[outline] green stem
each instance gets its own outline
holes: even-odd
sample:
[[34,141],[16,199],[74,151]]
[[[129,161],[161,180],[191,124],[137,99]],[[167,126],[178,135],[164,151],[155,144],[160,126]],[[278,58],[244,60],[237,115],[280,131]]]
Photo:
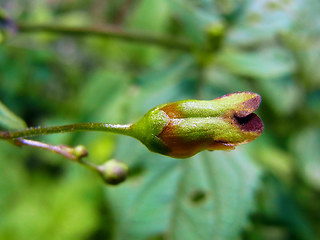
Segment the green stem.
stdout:
[[103,131],[115,133],[130,136],[134,135],[132,128],[131,129],[132,124],[121,125],[117,124],[94,123],[79,123],[77,124],[65,125],[61,126],[45,127],[41,127],[33,128],[33,127],[22,130],[10,131],[0,131],[0,139],[6,139],[6,140],[18,138],[25,138],[42,135],[58,133],[72,132],[81,131]]
[[160,46],[168,48],[174,48],[185,51],[191,51],[193,45],[189,42],[184,40],[179,40],[175,38],[152,35],[148,33],[133,31],[127,31],[114,27],[71,27],[58,25],[46,24],[32,24],[18,23],[17,26],[20,32],[45,32],[81,36],[85,35],[96,36],[106,38],[112,38],[119,39],[132,42],[138,42],[151,44]]

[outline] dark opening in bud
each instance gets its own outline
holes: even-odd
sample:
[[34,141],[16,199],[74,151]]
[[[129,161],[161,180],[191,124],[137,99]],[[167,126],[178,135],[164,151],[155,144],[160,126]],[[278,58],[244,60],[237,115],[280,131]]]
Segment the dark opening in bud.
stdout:
[[264,128],[264,126],[262,120],[254,113],[252,113],[248,115],[243,117],[239,117],[235,115],[234,117],[236,120],[237,124],[238,124],[240,129],[244,131],[257,132],[262,132]]

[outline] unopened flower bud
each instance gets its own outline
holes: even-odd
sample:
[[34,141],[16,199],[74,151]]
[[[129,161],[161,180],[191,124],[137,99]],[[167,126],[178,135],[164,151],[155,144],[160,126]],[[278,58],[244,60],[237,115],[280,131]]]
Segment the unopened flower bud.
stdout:
[[240,144],[251,142],[261,134],[264,128],[262,121],[257,115],[253,113],[259,107],[261,100],[260,95],[250,92],[236,92],[210,101],[196,100],[186,100],[160,105],[150,110],[142,119],[132,126],[136,138],[146,145],[149,150],[176,158],[185,158],[190,157],[204,150],[229,150]]
[[99,168],[97,168],[100,175],[105,182],[109,184],[116,185],[124,181],[125,181],[126,178],[128,174],[128,166],[125,164],[117,160],[113,159],[108,161],[104,164],[97,167]]
[[73,150],[73,153],[76,158],[79,159],[80,159],[84,157],[88,156],[88,152],[86,148],[82,145],[80,145],[76,146]]

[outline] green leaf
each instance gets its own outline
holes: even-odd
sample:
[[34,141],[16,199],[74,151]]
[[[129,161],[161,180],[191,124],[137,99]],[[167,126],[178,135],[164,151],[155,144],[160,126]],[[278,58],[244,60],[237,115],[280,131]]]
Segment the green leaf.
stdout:
[[320,142],[320,128],[312,128],[310,127],[299,132],[296,136],[292,137],[290,143],[291,149],[295,155],[295,162],[297,166],[297,169],[305,181],[311,186],[320,191],[320,150],[319,146]]
[[161,33],[165,28],[170,18],[168,10],[167,2],[162,0],[155,0],[153,1],[143,0],[138,2],[134,10],[133,15],[128,23],[132,28],[141,29],[145,30],[145,31]]
[[97,207],[101,201],[101,197],[99,188],[101,185],[95,176],[91,176],[89,172],[77,166],[69,164],[72,170],[64,173],[55,178],[49,177],[44,170],[38,167],[36,171],[32,170],[26,170],[21,160],[26,158],[28,153],[24,151],[17,151],[15,146],[0,141],[0,166],[4,168],[0,176],[0,239],[12,239],[31,240],[48,239],[52,240],[83,239],[90,239],[90,237],[96,230],[99,224],[100,211]]
[[136,111],[140,114],[139,119],[147,111],[157,105],[168,102],[189,98],[188,91],[185,87],[186,81],[190,74],[190,70],[194,65],[194,59],[187,55],[184,55],[178,58],[168,61],[168,59],[163,60],[158,63],[152,70],[142,75],[138,78],[138,82],[141,88],[140,93],[133,107],[137,108]]
[[221,19],[217,10],[213,3],[209,1],[193,1],[172,0],[168,1],[170,8],[172,12],[179,20],[182,23],[183,29],[186,35],[191,41],[200,46],[205,42],[206,32],[210,26],[220,23]]
[[82,118],[97,121],[107,121],[111,122],[117,120],[115,116],[118,112],[114,110],[114,105],[118,105],[121,104],[121,100],[125,94],[127,90],[128,86],[129,76],[125,73],[118,71],[110,71],[109,69],[101,68],[93,72],[89,77],[89,81],[84,85],[83,90],[79,92],[78,96],[78,103],[81,110]]
[[127,182],[116,188],[106,188],[109,203],[114,213],[113,218],[115,222],[115,226],[113,235],[115,240],[124,240],[129,239],[142,240],[162,233],[169,227],[169,221],[170,211],[172,207],[173,197],[175,195],[177,183],[180,175],[179,163],[178,160],[174,160],[163,157],[157,158],[158,163],[151,159],[152,165],[148,167],[147,173],[142,175],[133,177]]
[[228,49],[219,54],[215,62],[217,65],[222,67],[234,74],[248,77],[264,79],[272,79],[287,75],[294,71],[294,62],[292,58],[289,53],[281,49],[277,48],[272,48],[270,49],[266,49],[259,52],[250,53],[232,49]]
[[287,31],[291,29],[301,8],[305,5],[310,5],[314,6],[314,4],[296,0],[286,1],[260,0],[262,1],[246,1],[248,6],[243,15],[235,22],[235,26],[231,30],[228,37],[229,42],[234,45],[249,46],[254,44],[269,43],[273,41],[277,41],[278,34]]
[[246,91],[250,90],[250,85],[245,81],[243,81],[242,77],[236,75],[231,73],[225,69],[215,65],[212,65],[205,70],[206,77],[208,85],[209,86],[211,87],[212,91],[208,97],[208,99],[213,98],[214,95],[219,96],[224,94],[225,93],[235,92],[240,91]]
[[171,222],[169,232],[170,239],[184,240],[203,239],[214,239],[219,240],[236,239],[240,232],[247,224],[247,218],[254,205],[254,192],[257,186],[260,171],[250,160],[247,156],[239,151],[231,152],[215,152],[211,154],[196,155],[196,159],[189,159],[183,163],[183,173],[178,186],[176,195],[174,199],[174,206],[171,213]]
[[[140,158],[148,160],[142,173],[129,179],[129,181],[116,188],[106,188],[106,195],[114,214],[113,217],[115,226],[113,239],[119,240],[126,239],[144,239],[161,234],[165,235],[170,239],[185,240],[192,239],[218,239],[225,240],[234,239],[247,224],[247,218],[254,205],[254,193],[259,182],[260,171],[251,161],[249,157],[240,151],[228,152],[219,152],[200,154],[192,158],[184,160],[169,159],[161,156],[157,157],[150,153],[140,154],[144,151],[131,142],[125,145],[127,152],[136,156],[129,161],[136,165]],[[143,151],[137,152],[137,148]]]
[[7,107],[0,101],[0,128],[11,129],[20,129],[27,128],[27,124],[20,118],[16,115]]

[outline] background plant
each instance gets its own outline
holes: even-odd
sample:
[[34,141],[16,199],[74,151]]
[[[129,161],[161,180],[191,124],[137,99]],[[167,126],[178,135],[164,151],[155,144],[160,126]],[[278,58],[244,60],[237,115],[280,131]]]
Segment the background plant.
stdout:
[[[120,159],[131,167],[131,174],[125,183],[115,188],[102,185],[92,173],[53,154],[35,149],[19,149],[0,141],[0,239],[259,239],[319,239],[319,204],[320,174],[319,145],[320,141],[319,118],[320,87],[319,56],[319,3],[315,0],[207,1],[157,0],[89,1],[43,1],[1,0],[0,5],[6,15],[18,23],[21,31],[11,36],[7,31],[8,24],[0,25],[6,33],[1,35],[4,42],[0,47],[0,95],[2,103],[32,126],[57,125],[80,122],[104,122],[125,123],[137,121],[148,109],[162,103],[184,99],[211,99],[233,91],[251,91],[261,93],[263,101],[259,113],[265,124],[265,133],[254,142],[231,152],[205,152],[184,160],[176,160],[148,152],[141,144],[130,138],[103,133],[80,133],[45,136],[40,139],[55,144],[86,145],[90,153],[89,159],[99,165],[111,158]],[[112,24],[111,28],[133,34],[136,38],[112,36],[53,34],[30,28],[41,24],[77,27],[99,27]],[[15,128],[24,124],[1,107],[1,126]],[[166,41],[153,41],[159,38]]]

